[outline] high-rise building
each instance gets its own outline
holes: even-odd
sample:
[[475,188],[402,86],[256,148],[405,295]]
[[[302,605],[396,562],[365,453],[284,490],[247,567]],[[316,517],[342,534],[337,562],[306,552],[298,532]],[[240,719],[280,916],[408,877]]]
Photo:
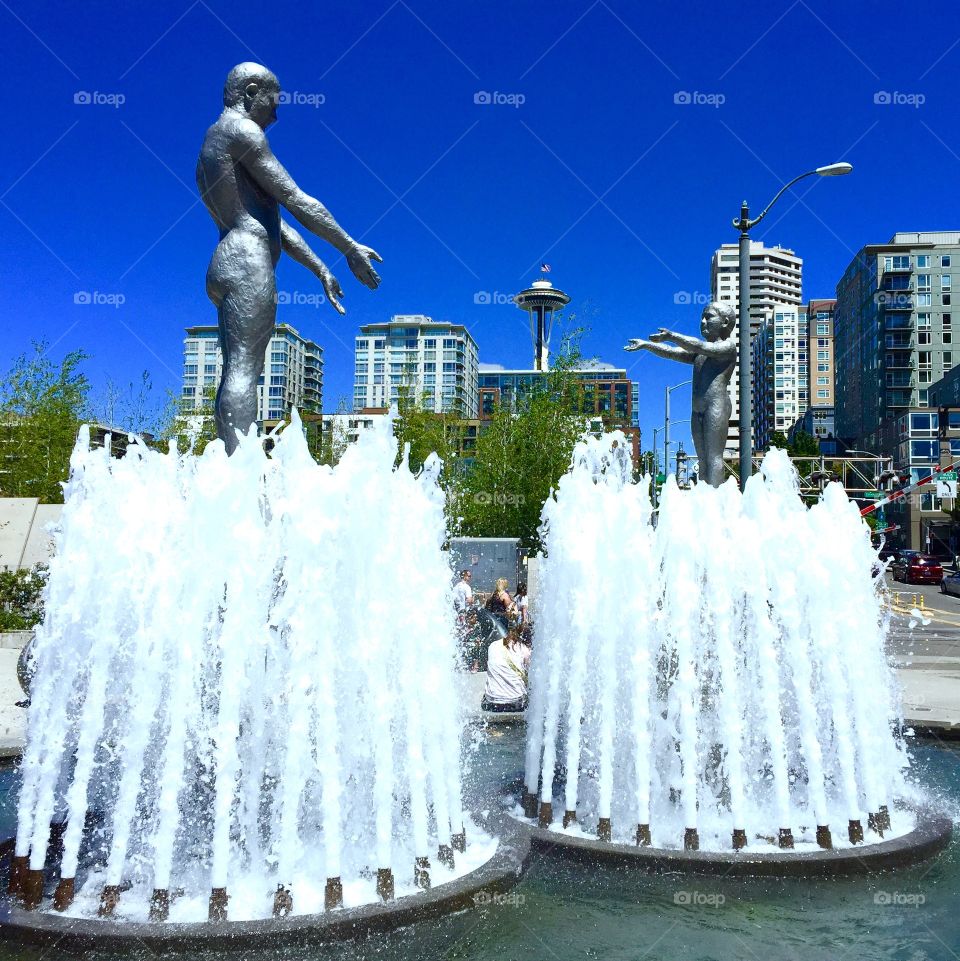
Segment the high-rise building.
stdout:
[[[750,241],[750,316],[751,338],[768,322],[775,323],[774,313],[785,307],[799,312],[802,299],[802,259],[791,250],[783,247],[767,247],[760,241]],[[723,244],[713,255],[711,267],[711,281],[712,299],[724,303],[733,303],[739,310],[739,252],[737,243]],[[739,379],[736,369],[729,387],[733,408],[725,452],[726,457],[736,457],[739,446]],[[755,446],[759,447],[755,432],[753,440]],[[759,407],[755,396],[754,407]]]
[[952,271],[960,262],[960,231],[924,232],[897,232],[888,243],[865,245],[853,258],[838,284],[834,319],[836,435],[856,447],[878,449],[884,423],[895,421],[911,409],[929,406],[929,387],[952,368]]
[[836,299],[818,299],[809,301],[806,307],[807,331],[809,346],[809,407],[833,407],[835,400],[835,380],[834,317],[836,305]]
[[[265,352],[264,369],[258,381],[257,417],[259,422],[286,418],[294,407],[303,412],[319,413],[322,409],[323,349],[313,341],[305,338],[289,324],[278,323]],[[184,343],[184,360],[182,402],[184,410],[202,410],[219,385],[224,367],[217,325],[199,325],[187,328]]]
[[455,412],[466,418],[476,418],[478,399],[478,345],[464,325],[434,320],[424,315],[396,315],[390,321],[363,325],[356,339],[353,409],[358,412],[369,408],[385,408],[406,396],[422,402],[427,409],[437,412]]
[[774,432],[787,433],[808,406],[808,335],[807,314],[804,308],[781,308],[774,309],[772,318],[762,324],[753,337],[752,345],[754,444],[758,451],[768,447]]

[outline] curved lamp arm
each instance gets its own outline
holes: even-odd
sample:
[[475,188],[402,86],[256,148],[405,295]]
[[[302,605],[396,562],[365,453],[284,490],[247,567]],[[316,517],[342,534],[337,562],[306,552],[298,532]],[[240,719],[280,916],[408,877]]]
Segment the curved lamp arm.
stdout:
[[734,227],[741,230],[748,230],[757,225],[766,215],[779,198],[791,187],[799,181],[809,176],[817,174],[817,170],[812,170],[804,173],[798,176],[783,186],[763,210],[756,218],[750,219],[746,214],[746,204],[743,205],[740,218],[736,218],[732,221]]
[[733,227],[743,232],[747,232],[761,221],[784,192],[800,180],[812,175],[827,176],[835,176],[847,174],[853,170],[852,165],[845,162],[839,162],[814,169],[800,175],[784,185],[756,218],[750,219],[746,201],[742,204],[740,219],[733,219]]

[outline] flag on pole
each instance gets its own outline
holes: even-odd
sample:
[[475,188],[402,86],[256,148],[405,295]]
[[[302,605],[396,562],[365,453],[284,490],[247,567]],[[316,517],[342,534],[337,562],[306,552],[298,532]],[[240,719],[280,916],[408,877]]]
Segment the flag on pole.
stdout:
[[541,263],[541,271],[544,273],[549,273],[551,270],[551,266],[546,263]]

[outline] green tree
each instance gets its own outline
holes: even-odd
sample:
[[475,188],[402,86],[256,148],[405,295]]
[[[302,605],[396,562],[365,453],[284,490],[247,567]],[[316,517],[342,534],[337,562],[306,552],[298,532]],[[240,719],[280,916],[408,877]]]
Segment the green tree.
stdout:
[[82,351],[71,351],[58,364],[48,356],[48,344],[37,341],[32,354],[21,355],[0,382],[0,493],[8,497],[35,497],[46,503],[61,503],[63,499],[61,484],[68,479],[70,456],[87,407],[89,383],[80,368],[88,356]]
[[190,451],[197,455],[202,454],[208,443],[218,438],[214,414],[216,388],[212,385],[206,385],[203,389],[200,407],[194,407],[193,398],[184,399],[168,391],[166,405],[159,417],[156,438],[152,446],[165,451],[171,440],[175,440],[178,450],[182,453]]
[[577,347],[579,332],[574,332],[562,351],[553,370],[544,377],[542,387],[529,395],[517,410],[498,404],[486,429],[478,437],[473,467],[464,475],[455,503],[459,534],[466,536],[519,537],[524,546],[535,548],[539,545],[538,531],[543,504],[569,466],[574,445],[587,426],[583,414],[578,412],[579,390],[574,368],[581,359]]
[[42,621],[43,615],[42,593],[46,580],[46,568],[40,565],[31,570],[0,570],[0,631],[13,631],[30,630]]
[[794,435],[793,439],[789,446],[789,452],[791,456],[799,457],[802,456],[819,456],[821,451],[819,441],[812,435],[805,431],[797,431]]
[[93,422],[104,426],[118,428],[129,433],[157,437],[164,429],[169,399],[165,400],[154,395],[151,375],[145,369],[137,381],[122,386],[110,378],[103,389],[90,399],[88,418]]
[[787,436],[781,431],[774,431],[771,435],[767,448],[768,450],[775,447],[784,450],[788,450],[790,445]]

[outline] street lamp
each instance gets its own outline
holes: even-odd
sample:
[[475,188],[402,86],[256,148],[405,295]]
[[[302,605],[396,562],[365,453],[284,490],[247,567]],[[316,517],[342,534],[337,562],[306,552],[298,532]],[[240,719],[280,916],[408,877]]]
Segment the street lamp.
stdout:
[[853,169],[851,163],[839,162],[808,171],[785,184],[756,218],[750,219],[747,200],[742,203],[740,217],[733,220],[733,227],[740,230],[738,279],[739,287],[739,347],[738,366],[739,388],[739,448],[740,486],[742,491],[752,471],[752,419],[750,373],[751,362],[749,285],[750,279],[750,229],[759,224],[783,193],[800,180],[810,176],[836,176],[848,174]]
[[670,442],[669,438],[670,424],[670,395],[673,390],[692,384],[692,380],[687,380],[671,387],[665,387],[665,410],[664,433],[664,452],[665,474],[669,473],[669,448]]

